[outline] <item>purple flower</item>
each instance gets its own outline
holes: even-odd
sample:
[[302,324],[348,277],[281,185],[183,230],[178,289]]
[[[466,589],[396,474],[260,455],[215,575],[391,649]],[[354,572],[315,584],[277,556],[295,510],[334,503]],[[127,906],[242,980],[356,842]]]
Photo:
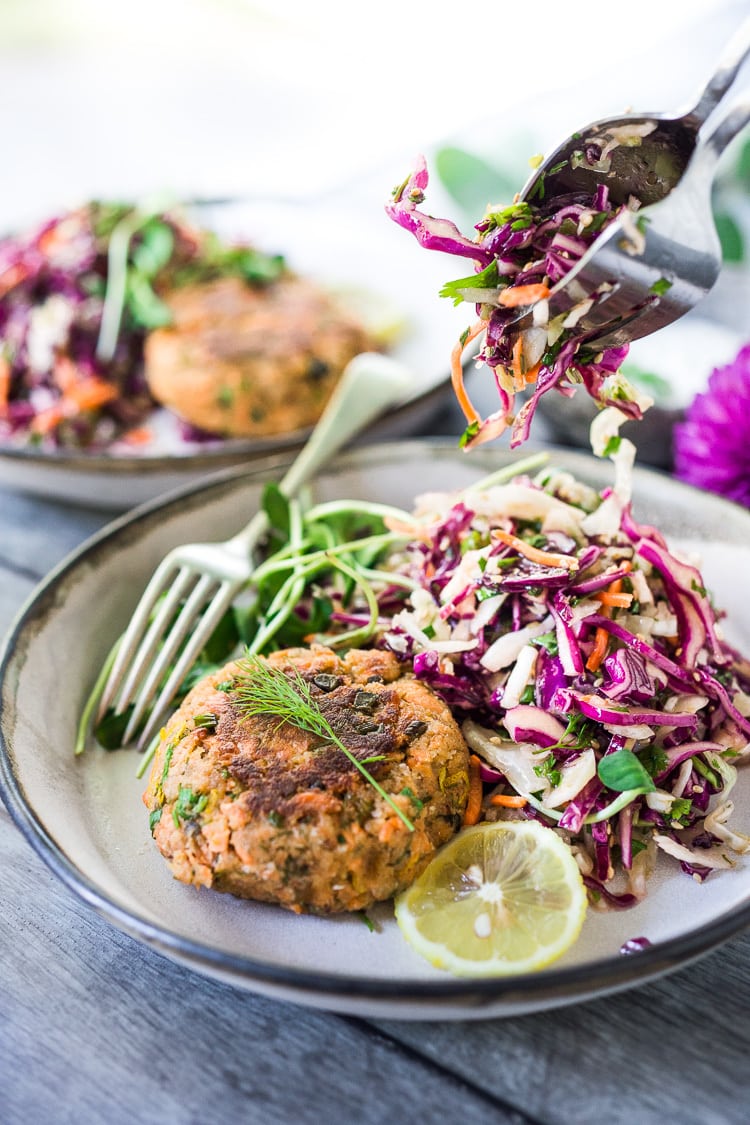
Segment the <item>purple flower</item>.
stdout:
[[741,349],[733,362],[712,372],[705,392],[697,394],[687,410],[685,420],[674,427],[674,472],[677,477],[691,484],[724,496],[750,508],[750,376],[750,343]]

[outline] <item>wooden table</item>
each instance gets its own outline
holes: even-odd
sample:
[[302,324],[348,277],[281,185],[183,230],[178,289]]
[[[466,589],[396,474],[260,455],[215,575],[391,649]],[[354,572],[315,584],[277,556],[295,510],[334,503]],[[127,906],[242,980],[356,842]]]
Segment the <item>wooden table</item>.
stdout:
[[[190,1123],[399,1122],[525,1122],[720,1125],[750,1121],[750,1016],[750,934],[737,939],[691,967],[636,990],[552,1012],[480,1023],[412,1023],[366,1020],[321,1013],[255,996],[201,977],[145,948],[96,916],[59,883],[23,839],[0,804],[0,1120],[7,1125]],[[5,631],[23,600],[57,561],[110,518],[107,514],[0,491],[0,631]]]

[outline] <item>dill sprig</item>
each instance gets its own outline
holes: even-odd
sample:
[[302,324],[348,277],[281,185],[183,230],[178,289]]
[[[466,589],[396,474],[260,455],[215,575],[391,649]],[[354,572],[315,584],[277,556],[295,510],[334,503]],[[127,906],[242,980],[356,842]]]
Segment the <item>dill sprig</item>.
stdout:
[[413,824],[367,769],[365,764],[350,751],[338,736],[313,697],[309,686],[297,670],[287,673],[280,668],[270,666],[255,655],[250,654],[239,662],[239,674],[235,676],[235,687],[232,694],[240,710],[245,717],[264,715],[277,717],[280,723],[287,722],[330,743],[340,749],[399,817],[410,831],[414,831]]

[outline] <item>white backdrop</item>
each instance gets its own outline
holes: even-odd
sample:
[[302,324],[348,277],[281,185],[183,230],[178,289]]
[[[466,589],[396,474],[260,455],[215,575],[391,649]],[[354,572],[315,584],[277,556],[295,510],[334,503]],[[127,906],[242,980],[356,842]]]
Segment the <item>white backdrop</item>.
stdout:
[[411,156],[447,138],[477,137],[501,148],[505,134],[532,118],[544,144],[552,144],[560,130],[630,106],[647,110],[678,108],[695,91],[750,6],[746,0],[632,0],[622,6],[541,0],[523,6],[495,0],[480,4],[340,0],[126,0],[0,0],[0,127],[4,154],[0,179],[0,226],[6,227],[93,195],[126,197],[163,189],[188,195],[251,194],[315,195],[349,182],[383,182],[384,193],[407,169]]

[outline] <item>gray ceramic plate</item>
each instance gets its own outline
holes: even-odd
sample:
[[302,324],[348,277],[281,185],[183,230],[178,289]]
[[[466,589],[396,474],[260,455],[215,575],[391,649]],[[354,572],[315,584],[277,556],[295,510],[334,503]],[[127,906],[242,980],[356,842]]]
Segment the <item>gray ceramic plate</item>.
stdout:
[[[428,254],[386,217],[381,201],[341,197],[324,202],[278,202],[261,200],[200,206],[195,212],[199,222],[232,240],[248,240],[266,251],[283,253],[290,267],[338,292],[347,293],[374,328],[397,327],[391,353],[413,372],[413,383],[406,397],[368,430],[365,440],[387,440],[406,436],[426,426],[447,393],[451,349],[465,325],[465,314],[437,296],[446,275],[445,255]],[[194,483],[210,472],[276,455],[285,456],[302,444],[309,431],[299,431],[258,439],[187,443],[174,416],[160,409],[149,420],[155,437],[147,445],[101,452],[49,451],[0,443],[0,485],[114,511],[127,509],[180,486]]]
[[[171,958],[243,988],[340,1012],[407,1018],[474,1018],[514,1014],[568,1003],[635,984],[689,963],[750,923],[750,860],[699,885],[667,864],[657,870],[647,899],[631,911],[589,912],[581,938],[565,958],[537,975],[472,982],[451,977],[425,963],[403,942],[388,905],[373,913],[381,928],[372,934],[358,917],[298,917],[271,906],[245,902],[175,883],[151,841],[133,752],[90,749],[78,760],[71,753],[77,718],[106,651],[125,623],[155,565],[169,548],[185,540],[225,537],[256,510],[260,475],[234,472],[112,523],[55,570],[22,610],[7,640],[0,673],[1,790],[13,816],[36,850],[71,889],[112,923]],[[724,632],[737,644],[750,650],[750,512],[642,469],[636,473],[635,507],[638,519],[659,525],[670,538],[702,553],[707,582],[729,614]],[[316,485],[320,498],[363,497],[409,506],[416,491],[460,487],[511,458],[509,454],[486,448],[466,457],[453,444],[414,442],[371,447],[338,460]],[[609,466],[582,454],[554,450],[552,460],[599,487],[609,482]],[[735,827],[750,831],[750,774],[736,786]],[[618,952],[627,938],[649,937],[652,947],[626,957]]]

